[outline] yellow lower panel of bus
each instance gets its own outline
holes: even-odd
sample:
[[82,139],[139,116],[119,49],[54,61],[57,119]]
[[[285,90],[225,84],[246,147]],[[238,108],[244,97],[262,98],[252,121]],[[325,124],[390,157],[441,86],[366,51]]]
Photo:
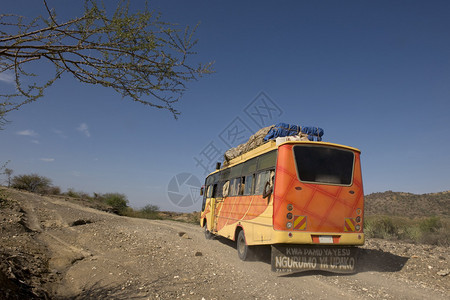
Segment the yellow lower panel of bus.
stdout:
[[[363,245],[365,238],[364,233],[346,232],[341,233],[315,232],[308,232],[295,230],[291,231],[284,231],[274,230],[272,224],[273,206],[269,205],[259,216],[250,220],[230,218],[230,217],[217,216],[223,225],[228,223],[215,233],[230,239],[235,240],[236,227],[241,227],[244,231],[247,243],[249,245],[279,244],[283,243],[290,244],[322,244],[345,245]],[[300,220],[298,226],[303,227]],[[305,228],[298,228],[301,230]]]
[[335,234],[337,233],[315,232],[300,232],[278,231],[274,231],[272,234],[273,239],[272,240],[272,244],[313,244],[336,245],[364,245],[365,237],[364,233],[343,233]]
[[233,218],[228,215],[222,216],[219,212],[218,218],[218,222],[227,225],[222,225],[220,229],[216,232],[217,234],[233,240],[237,237],[235,237],[236,228],[241,227],[244,231],[247,243],[247,244],[251,245],[262,244],[269,244],[272,239],[273,230],[272,221],[273,208],[270,204],[265,210],[256,217],[252,218],[249,220],[244,218],[240,219]]

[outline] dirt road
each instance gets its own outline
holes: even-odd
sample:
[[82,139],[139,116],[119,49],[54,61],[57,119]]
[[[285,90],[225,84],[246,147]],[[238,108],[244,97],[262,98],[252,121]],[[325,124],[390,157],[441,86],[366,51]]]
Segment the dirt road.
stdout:
[[[316,272],[289,274],[279,274],[271,272],[269,254],[263,250],[261,259],[249,262],[240,262],[233,242],[223,239],[206,240],[199,226],[177,222],[136,219],[118,216],[89,208],[61,199],[8,190],[6,200],[0,203],[1,242],[0,253],[4,262],[0,278],[4,294],[14,300],[15,291],[4,277],[28,278],[26,284],[33,286],[30,297],[45,298],[47,294],[53,299],[246,299],[445,299],[450,288],[450,277],[448,273],[450,256],[447,248],[397,243],[371,239],[361,251],[360,270],[356,274],[344,275]],[[30,264],[24,269],[18,270],[17,266],[24,262]]]

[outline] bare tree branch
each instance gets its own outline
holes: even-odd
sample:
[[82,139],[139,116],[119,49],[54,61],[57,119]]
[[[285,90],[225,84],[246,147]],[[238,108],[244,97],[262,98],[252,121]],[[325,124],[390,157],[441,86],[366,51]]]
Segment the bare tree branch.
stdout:
[[[195,54],[192,50],[196,43],[193,38],[197,26],[192,30],[187,26],[182,32],[176,25],[160,21],[160,16],[147,9],[134,13],[129,13],[129,2],[120,1],[111,18],[104,7],[99,7],[96,0],[85,0],[83,16],[58,23],[55,11],[48,6],[47,1],[43,1],[48,17],[40,16],[26,24],[23,17],[11,14],[0,14],[0,72],[14,72],[15,93],[0,95],[0,120],[7,113],[42,97],[46,88],[50,86],[65,73],[70,74],[82,83],[97,84],[112,88],[124,97],[151,107],[169,110],[176,119],[179,113],[173,106],[181,97],[186,90],[186,83],[212,72],[212,63],[192,67],[189,60]],[[55,69],[54,75],[40,82],[41,75],[26,71],[31,61],[48,64]]]

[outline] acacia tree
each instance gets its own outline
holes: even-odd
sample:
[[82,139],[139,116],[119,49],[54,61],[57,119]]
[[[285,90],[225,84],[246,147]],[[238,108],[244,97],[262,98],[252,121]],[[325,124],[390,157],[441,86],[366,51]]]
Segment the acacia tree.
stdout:
[[[188,60],[194,53],[193,48],[197,42],[192,38],[196,30],[188,27],[181,31],[177,25],[161,21],[159,14],[150,11],[147,7],[132,14],[129,9],[129,1],[119,1],[116,9],[113,14],[108,13],[104,5],[99,5],[96,0],[85,0],[83,15],[69,20],[59,20],[54,9],[50,9],[46,0],[42,0],[47,14],[28,21],[22,16],[11,14],[0,14],[0,73],[10,76],[15,85],[15,92],[0,95],[0,120],[7,113],[42,97],[46,88],[50,86],[65,73],[70,74],[82,83],[97,84],[113,89],[124,97],[151,107],[169,110],[176,119],[179,113],[173,106],[180,98],[186,89],[186,83],[212,71],[212,63],[200,64],[194,67]],[[38,61],[50,65],[54,71],[49,76],[47,67],[40,73],[29,71],[28,67]],[[40,81],[42,77],[47,79]]]
[[4,171],[4,173],[7,177],[8,189],[11,185],[11,177],[13,173],[13,170],[8,168],[5,168]]
[[11,186],[14,188],[20,189],[35,193],[38,192],[44,192],[51,187],[51,179],[47,178],[48,177],[41,176],[35,173],[23,175],[14,176],[12,179]]
[[119,193],[107,193],[101,196],[103,198],[105,203],[113,207],[113,208],[117,213],[122,214],[124,213],[128,206],[128,202],[129,202],[126,196],[126,195]]

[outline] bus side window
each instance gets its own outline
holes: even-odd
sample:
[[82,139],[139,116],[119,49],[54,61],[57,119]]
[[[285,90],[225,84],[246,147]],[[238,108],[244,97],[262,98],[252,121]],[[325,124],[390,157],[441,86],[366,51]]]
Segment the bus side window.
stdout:
[[255,194],[255,195],[259,195],[263,194],[264,186],[265,188],[266,183],[270,181],[270,178],[271,170],[265,170],[267,171],[263,171],[256,174]]
[[218,185],[217,183],[213,185],[212,188],[212,198],[217,198],[217,193],[218,195],[217,190]]
[[230,196],[237,196],[239,193],[239,189],[241,178],[239,177],[240,178],[235,178],[231,180],[230,187]]
[[207,187],[206,198],[211,198],[212,194],[212,185],[210,185]]
[[202,213],[205,209],[206,203],[206,194],[205,192],[203,196],[202,207]]
[[253,173],[252,175],[247,175],[245,178],[245,185],[243,195],[252,195],[253,193],[254,177]]
[[216,193],[215,197],[218,198],[223,198],[223,187],[225,182],[221,181],[223,182],[218,182],[217,185],[216,189]]

